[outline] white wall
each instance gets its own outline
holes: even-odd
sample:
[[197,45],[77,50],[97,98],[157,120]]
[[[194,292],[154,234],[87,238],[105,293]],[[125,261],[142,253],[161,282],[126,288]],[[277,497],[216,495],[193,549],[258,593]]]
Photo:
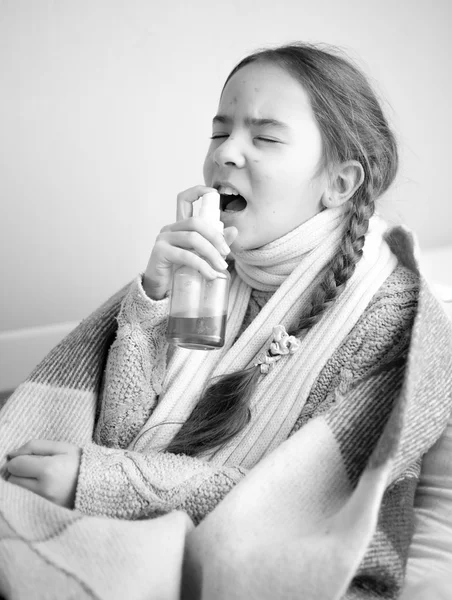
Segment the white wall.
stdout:
[[203,0],[160,2],[149,0],[0,0],[0,249],[2,294],[0,317],[0,333],[80,320],[145,266],[159,228],[174,220],[176,192],[202,181],[201,166],[220,89],[229,69],[246,53],[258,47],[295,40],[321,41],[342,46],[364,68],[389,104],[386,109],[401,142],[402,163],[398,181],[385,200],[390,218],[403,220],[418,232],[422,248],[452,244],[452,200],[449,193],[451,122],[450,115],[451,25],[452,3],[448,0],[352,0],[340,2],[333,0],[230,0],[227,4]]

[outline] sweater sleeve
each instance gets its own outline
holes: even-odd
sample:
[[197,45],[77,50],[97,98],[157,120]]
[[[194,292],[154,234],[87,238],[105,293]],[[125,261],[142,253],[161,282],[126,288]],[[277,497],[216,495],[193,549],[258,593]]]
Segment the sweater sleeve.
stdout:
[[124,519],[151,518],[177,509],[183,510],[191,517],[195,524],[199,523],[245,475],[246,471],[240,467],[226,467],[214,468],[202,459],[162,452],[154,452],[146,454],[126,450],[101,447],[93,443],[83,446],[75,503],[75,508],[88,515],[99,515]]
[[94,438],[97,443],[111,447],[125,448],[139,431],[150,415],[158,399],[166,369],[166,358],[168,346],[165,336],[169,299],[154,301],[147,296],[143,289],[140,275],[132,283],[123,301],[117,318],[118,326],[115,340],[110,348],[103,378],[98,420]]

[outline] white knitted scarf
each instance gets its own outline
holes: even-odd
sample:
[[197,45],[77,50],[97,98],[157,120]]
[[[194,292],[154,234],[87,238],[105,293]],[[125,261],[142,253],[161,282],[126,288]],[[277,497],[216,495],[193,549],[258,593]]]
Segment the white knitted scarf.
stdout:
[[[309,302],[311,293],[322,271],[338,250],[346,224],[346,206],[325,210],[287,234],[259,249],[234,253],[235,269],[231,283],[225,345],[221,350],[207,352],[176,348],[169,362],[159,401],[149,420],[130,447],[136,450],[164,449],[193,410],[208,379],[244,369],[256,362],[256,356],[270,347],[273,327],[281,324],[289,331],[296,323]],[[356,323],[375,293],[398,263],[382,236],[387,224],[375,215],[371,220],[361,259],[341,295],[301,340],[301,346],[296,353],[282,357],[267,374],[261,377],[253,394],[250,407],[252,415],[251,421],[233,440],[203,456],[216,465],[239,465],[250,468],[287,438],[303,408],[312,386],[322,369]],[[275,292],[246,330],[237,338],[249,301],[252,288]]]

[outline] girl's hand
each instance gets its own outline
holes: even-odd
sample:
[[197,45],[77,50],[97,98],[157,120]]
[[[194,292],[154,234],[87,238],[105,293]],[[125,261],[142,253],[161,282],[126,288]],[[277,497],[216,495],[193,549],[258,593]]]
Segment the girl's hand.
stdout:
[[31,440],[26,444],[8,454],[8,461],[6,467],[10,474],[8,481],[34,492],[59,505],[69,508],[73,508],[81,458],[81,448],[69,443],[44,440]]
[[208,192],[217,191],[212,188],[200,185],[181,192],[177,198],[177,221],[170,225],[163,227],[155,242],[143,279],[143,286],[148,296],[155,300],[162,299],[170,289],[172,278],[173,265],[179,266],[184,265],[194,268],[209,280],[215,279],[218,271],[226,270],[227,265],[223,258],[231,251],[228,246],[235,238],[238,233],[236,227],[230,227],[224,230],[224,235],[210,225],[205,220],[192,217],[192,203]]

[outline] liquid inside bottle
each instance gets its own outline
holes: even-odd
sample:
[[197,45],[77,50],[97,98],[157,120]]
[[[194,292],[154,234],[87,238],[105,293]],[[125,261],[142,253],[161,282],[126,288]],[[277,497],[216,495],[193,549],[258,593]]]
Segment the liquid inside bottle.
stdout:
[[170,338],[172,343],[184,348],[208,350],[220,348],[224,345],[224,338],[226,326],[226,314],[218,316],[189,317],[173,315],[168,318],[167,337]]
[[166,336],[169,342],[180,347],[191,349],[211,350],[223,347],[225,338],[229,284],[230,275],[226,270],[213,280],[207,280],[198,272],[188,267],[180,267],[174,273],[169,315]]

